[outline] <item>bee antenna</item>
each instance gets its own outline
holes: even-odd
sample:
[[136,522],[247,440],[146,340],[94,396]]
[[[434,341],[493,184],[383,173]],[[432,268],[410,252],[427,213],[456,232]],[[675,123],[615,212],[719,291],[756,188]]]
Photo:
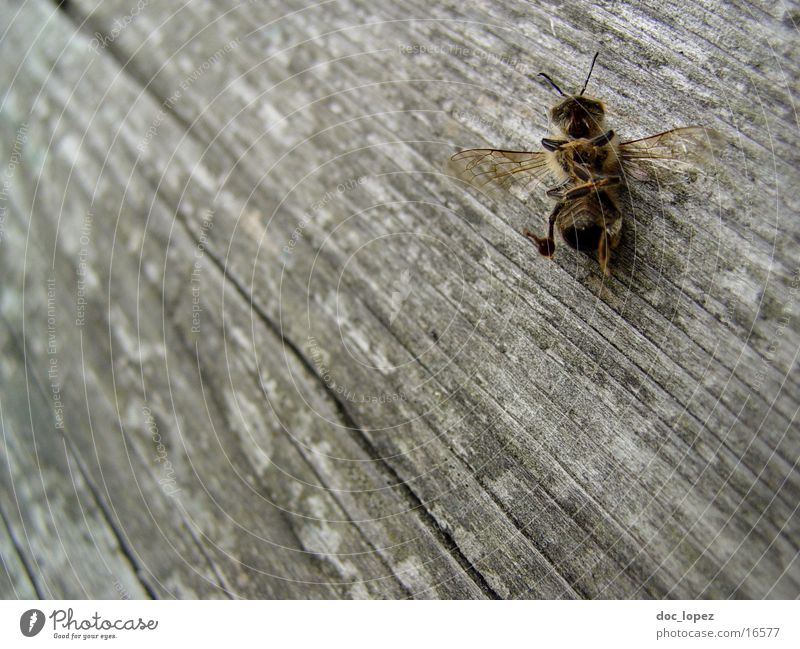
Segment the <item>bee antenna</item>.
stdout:
[[561,96],[565,96],[561,89],[557,86],[557,85],[546,73],[542,72],[537,76],[541,76],[545,78],[550,84]]
[[585,91],[592,73],[596,60],[599,56],[599,52],[596,52],[592,60],[591,66],[585,82],[583,87],[579,95],[583,95]]

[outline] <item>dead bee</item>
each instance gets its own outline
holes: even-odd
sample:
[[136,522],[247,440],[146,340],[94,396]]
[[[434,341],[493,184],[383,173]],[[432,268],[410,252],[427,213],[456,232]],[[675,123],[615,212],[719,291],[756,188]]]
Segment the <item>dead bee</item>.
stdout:
[[617,196],[623,179],[645,180],[657,168],[676,170],[696,169],[708,153],[713,132],[699,126],[677,128],[641,139],[619,142],[614,130],[605,128],[605,107],[601,100],[584,95],[599,53],[595,53],[581,93],[567,96],[545,72],[540,74],[564,99],[548,112],[556,134],[541,141],[544,150],[538,152],[491,149],[473,149],[460,152],[451,157],[451,167],[459,177],[481,187],[491,182],[504,186],[519,182],[526,188],[548,176],[555,178],[556,182],[546,193],[557,202],[548,220],[547,236],[541,237],[527,230],[522,233],[536,244],[541,255],[551,257],[555,251],[554,228],[558,228],[564,241],[574,249],[596,255],[602,270],[607,275],[610,252],[619,244],[622,228],[622,217]]

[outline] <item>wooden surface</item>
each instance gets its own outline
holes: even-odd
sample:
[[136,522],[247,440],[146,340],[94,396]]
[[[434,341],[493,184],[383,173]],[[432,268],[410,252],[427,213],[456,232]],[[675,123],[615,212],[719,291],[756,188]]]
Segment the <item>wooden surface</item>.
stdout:
[[[2,3],[2,103],[0,107],[2,374],[1,595],[9,597],[104,598],[794,598],[800,595],[799,436],[800,267],[797,4],[641,2],[527,4],[503,2],[152,2],[73,0],[62,4],[13,0]],[[441,165],[456,149],[477,146],[536,148],[555,94],[535,75],[543,69],[567,88],[580,87],[593,52],[601,51],[588,91],[606,100],[610,123],[625,139],[698,122],[725,136],[709,175],[688,183],[641,183],[626,197],[623,240],[605,280],[594,261],[561,245],[553,262],[540,258],[520,230],[541,228],[550,204],[540,189],[527,196],[488,197],[443,174]]]

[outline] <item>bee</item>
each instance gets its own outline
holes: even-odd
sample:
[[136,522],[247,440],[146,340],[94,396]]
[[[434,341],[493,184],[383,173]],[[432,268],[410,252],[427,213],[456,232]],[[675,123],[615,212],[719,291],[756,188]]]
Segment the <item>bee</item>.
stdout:
[[699,169],[707,157],[714,132],[699,126],[675,128],[649,137],[621,142],[614,130],[605,126],[605,105],[600,99],[584,95],[599,53],[594,54],[583,88],[575,95],[566,95],[546,73],[539,73],[563,99],[548,111],[554,134],[541,140],[543,151],[518,151],[495,149],[472,149],[459,152],[451,157],[451,168],[457,176],[479,187],[494,184],[504,187],[519,183],[526,189],[549,176],[556,182],[545,194],[557,202],[548,219],[546,236],[540,236],[526,229],[521,233],[536,245],[541,255],[551,259],[555,251],[554,229],[558,229],[564,242],[576,250],[595,255],[604,274],[609,275],[608,265],[611,252],[619,243],[622,231],[622,215],[619,203],[620,188],[629,179],[646,180],[658,169],[687,171]]

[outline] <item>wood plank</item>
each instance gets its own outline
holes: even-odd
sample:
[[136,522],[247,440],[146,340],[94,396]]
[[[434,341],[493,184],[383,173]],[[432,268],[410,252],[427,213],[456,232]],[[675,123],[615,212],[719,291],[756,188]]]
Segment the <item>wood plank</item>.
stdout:
[[38,597],[35,580],[30,564],[20,544],[12,535],[9,518],[1,511],[3,525],[0,534],[0,558],[2,565],[2,576],[0,576],[0,596],[4,599],[34,599]]
[[[2,474],[2,515],[34,575],[39,595],[50,598],[70,599],[91,597],[114,599],[124,595],[131,598],[141,598],[149,596],[97,502],[64,438],[59,439],[48,416],[51,406],[45,402],[46,396],[33,379],[28,393],[24,383],[4,380],[3,417],[3,449],[5,459]],[[26,372],[19,349],[8,328],[1,333],[3,377],[24,376]]]
[[[123,313],[113,313],[116,364],[110,400],[119,394],[139,392],[142,372],[149,375],[146,402],[164,436],[189,447],[191,457],[184,460],[203,479],[192,485],[180,485],[181,490],[197,489],[210,503],[193,503],[197,515],[204,519],[218,507],[221,511],[200,532],[205,543],[235,546],[210,549],[232,593],[244,596],[344,596],[403,596],[405,590],[398,585],[405,583],[419,592],[452,596],[481,596],[481,591],[447,551],[430,527],[423,525],[418,512],[400,513],[380,527],[384,545],[372,550],[330,494],[313,492],[317,479],[288,439],[268,440],[270,460],[265,464],[265,448],[253,447],[253,429],[257,438],[280,433],[278,420],[272,424],[276,430],[264,430],[265,423],[245,389],[245,381],[256,387],[255,376],[248,376],[249,367],[240,368],[236,394],[222,383],[228,397],[216,399],[211,386],[224,376],[190,387],[178,388],[173,382],[197,377],[197,357],[193,344],[179,360],[169,359],[172,371],[157,385],[164,370],[162,352],[136,349],[138,336],[149,338],[148,329],[162,327],[158,312],[152,322],[142,319],[136,301],[119,305]],[[192,271],[197,247],[177,233],[156,226],[147,231],[148,246],[154,246],[152,258],[157,258],[177,240],[184,243],[172,249],[185,252],[173,262]],[[134,215],[118,224],[100,214],[92,216],[91,240],[132,239],[142,241],[143,229]],[[227,436],[236,431],[242,440],[227,440],[223,451],[236,466],[229,477],[219,470],[220,449],[207,448],[205,440],[183,439],[184,431],[204,430],[210,436],[215,434],[214,425]],[[139,273],[137,256],[114,258],[113,283],[120,282],[119,294],[138,292],[128,282]],[[90,375],[109,361],[110,349],[96,342],[81,352],[93,358],[74,357],[64,362],[68,367],[87,366]],[[405,557],[421,549],[432,555],[419,563],[406,561],[404,570],[380,576],[381,552],[391,553],[401,565]],[[110,180],[101,182],[94,202],[101,206],[105,194],[113,198],[118,186],[115,179],[127,173],[112,162],[107,170]],[[65,259],[59,273],[69,285],[77,279],[70,264],[78,251],[69,249],[72,240],[57,260]],[[87,199],[97,176],[86,175],[88,187],[78,187],[65,200],[76,205]],[[62,224],[64,233],[81,231],[81,212],[66,210]],[[142,404],[126,406],[125,427],[140,429]],[[184,395],[192,401],[177,423],[178,429],[168,433],[170,420],[175,420],[176,405],[166,398],[169,394],[180,404]],[[220,272],[206,262],[201,274],[210,292],[221,279]],[[72,161],[55,159],[47,174],[54,178],[67,176]],[[200,391],[209,389],[209,415],[214,421],[204,421],[205,413],[193,406]],[[271,486],[285,486],[288,470],[296,471],[297,486],[287,493],[270,494]],[[46,225],[37,232],[46,248],[59,247]],[[87,312],[102,313],[106,307],[102,294],[85,306]],[[62,196],[43,193],[37,197],[42,204],[56,207]],[[112,383],[101,374],[90,378],[91,392]],[[159,301],[156,291],[162,290],[161,277],[152,276],[152,301]],[[156,207],[152,219],[168,225],[169,214]],[[386,478],[367,467],[366,474],[380,481],[379,489],[386,490]],[[103,138],[119,117],[109,113],[107,127],[97,129]],[[101,268],[92,282],[99,287],[109,282]],[[140,193],[129,183],[128,190],[146,197],[149,190],[145,178]],[[98,88],[108,77],[102,69],[93,79]],[[360,472],[354,472],[355,486],[365,488]],[[89,140],[86,145],[101,150],[109,145]],[[266,501],[261,508],[250,502],[256,494]],[[386,497],[368,495],[378,507]],[[277,531],[284,527],[293,536],[281,538]],[[263,545],[272,539],[273,553],[265,552]],[[234,441],[242,446],[242,452],[226,443]],[[120,92],[125,91],[128,80],[123,76]],[[171,449],[169,458],[176,466],[175,451]],[[66,298],[65,311],[75,309]],[[239,424],[242,409],[248,419]],[[142,286],[144,301],[150,287]],[[130,330],[120,324],[123,319],[130,323]],[[314,573],[303,574],[304,564]],[[272,461],[276,468],[264,474]],[[80,69],[67,82],[79,78]],[[355,578],[365,573],[369,579]],[[210,461],[209,471],[202,469]],[[361,524],[372,523],[368,517]],[[161,344],[158,349],[172,348]]]

